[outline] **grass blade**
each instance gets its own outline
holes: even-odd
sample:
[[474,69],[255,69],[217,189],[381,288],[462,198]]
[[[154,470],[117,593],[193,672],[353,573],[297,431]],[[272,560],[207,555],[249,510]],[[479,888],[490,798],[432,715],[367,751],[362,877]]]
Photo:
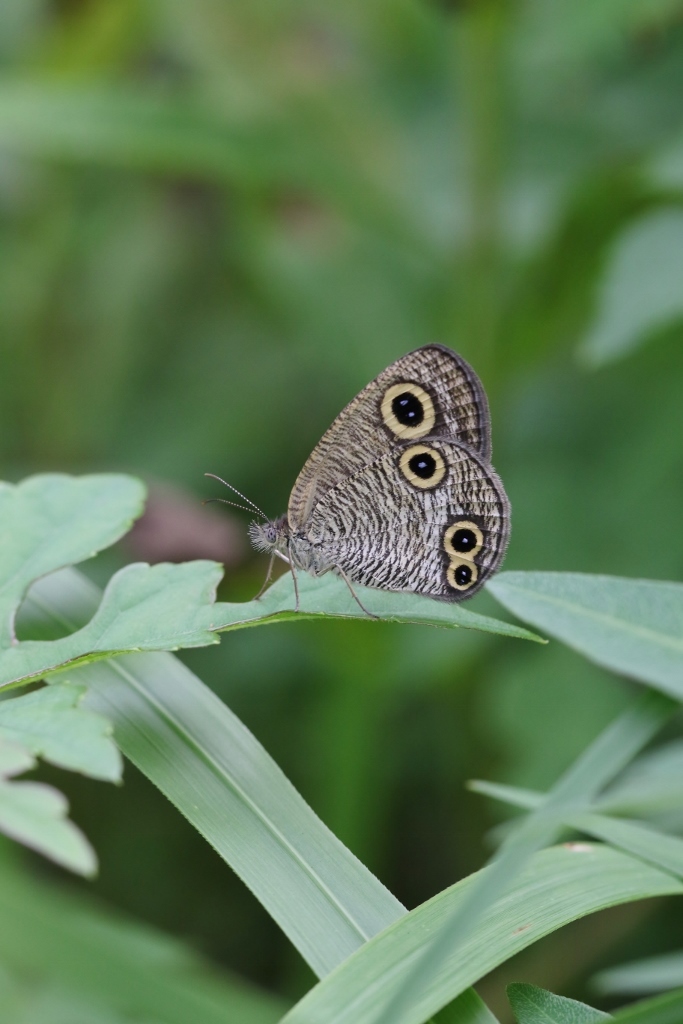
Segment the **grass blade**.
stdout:
[[536,572],[503,572],[486,585],[491,593],[506,607],[525,621],[559,639],[597,663],[620,674],[652,685],[680,700],[683,696],[683,584],[574,573]]
[[[428,987],[421,988],[410,1006],[404,1007],[392,1017],[392,1024],[420,1024],[435,1010],[497,966],[544,935],[577,918],[611,905],[652,896],[683,893],[683,884],[670,875],[610,848],[581,843],[545,850],[535,855],[521,876],[506,889],[502,897],[487,908],[465,946],[452,951]],[[416,909],[367,944],[314,989],[283,1019],[283,1024],[373,1024],[403,984],[404,978],[481,877],[474,874]]]

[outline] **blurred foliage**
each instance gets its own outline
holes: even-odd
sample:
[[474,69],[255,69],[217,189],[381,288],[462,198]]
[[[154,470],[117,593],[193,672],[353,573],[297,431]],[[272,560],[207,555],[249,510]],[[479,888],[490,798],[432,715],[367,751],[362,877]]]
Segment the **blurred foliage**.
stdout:
[[[682,388],[681,303],[676,291],[683,185],[683,4],[678,0],[611,0],[598,4],[534,0],[350,0],[333,6],[307,0],[154,0],[3,0],[0,11],[0,476],[12,480],[34,471],[124,470],[207,497],[206,469],[222,474],[273,515],[282,510],[299,467],[331,419],[368,379],[409,348],[437,339],[462,352],[482,376],[492,404],[495,461],[513,501],[513,535],[506,568],[590,571],[670,579],[683,577]],[[247,723],[322,817],[409,907],[480,865],[494,809],[462,787],[472,775],[543,788],[624,704],[631,689],[557,646],[545,651],[483,635],[359,623],[307,623],[226,636],[220,648],[194,652],[185,659]],[[42,771],[70,795],[74,818],[94,841],[103,865],[95,888],[112,903],[186,938],[226,965],[288,997],[305,989],[304,969],[264,912],[184,821],[128,766],[123,791]],[[605,963],[680,946],[678,919],[663,912],[630,943],[618,914],[601,924]],[[531,980],[580,995],[586,964],[580,945],[549,941],[537,947]],[[220,598],[250,598],[260,585],[265,563],[238,555]],[[207,556],[199,510],[196,553]],[[483,594],[471,607],[489,613],[494,604]],[[193,555],[185,528],[182,558]]]

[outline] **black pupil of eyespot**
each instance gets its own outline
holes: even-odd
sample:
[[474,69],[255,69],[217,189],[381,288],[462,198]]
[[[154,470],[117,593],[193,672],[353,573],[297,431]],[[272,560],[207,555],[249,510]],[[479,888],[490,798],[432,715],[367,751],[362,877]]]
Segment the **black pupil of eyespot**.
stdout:
[[452,546],[454,550],[462,553],[466,553],[472,550],[476,547],[477,541],[476,537],[473,531],[467,528],[463,528],[455,531],[452,541]]
[[436,469],[436,462],[433,456],[426,452],[422,452],[412,456],[408,463],[410,470],[418,477],[422,479],[428,479],[432,477]]
[[455,570],[454,577],[456,582],[459,586],[463,586],[469,583],[472,577],[472,570],[467,566],[461,565]]
[[398,422],[405,426],[417,426],[421,424],[424,418],[424,411],[422,403],[418,397],[411,392],[406,391],[396,396],[392,402],[392,410],[395,417]]

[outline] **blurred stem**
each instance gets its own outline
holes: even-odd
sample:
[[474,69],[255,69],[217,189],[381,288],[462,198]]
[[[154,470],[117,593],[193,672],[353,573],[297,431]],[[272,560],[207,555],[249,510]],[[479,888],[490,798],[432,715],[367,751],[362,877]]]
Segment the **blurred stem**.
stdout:
[[318,726],[318,759],[321,786],[319,810],[326,823],[363,862],[376,867],[382,843],[383,822],[378,819],[378,809],[387,805],[382,796],[382,772],[377,770],[383,761],[382,726],[387,710],[387,698],[384,680],[388,655],[384,631],[369,630],[365,623],[355,624],[353,643],[349,643],[349,633],[330,632],[325,643],[327,681]]
[[461,296],[463,335],[488,388],[492,387],[495,363],[495,348],[500,312],[501,242],[501,198],[503,171],[505,88],[505,44],[508,33],[508,0],[471,0],[457,19],[455,33],[457,80],[466,146],[466,173],[469,219]]

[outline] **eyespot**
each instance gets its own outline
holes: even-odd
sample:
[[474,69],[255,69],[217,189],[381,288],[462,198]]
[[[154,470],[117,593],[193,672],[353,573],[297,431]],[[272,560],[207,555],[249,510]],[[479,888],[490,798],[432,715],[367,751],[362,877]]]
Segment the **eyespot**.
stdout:
[[484,541],[482,532],[478,525],[468,520],[462,520],[451,524],[445,532],[443,542],[444,549],[451,556],[464,556],[471,561],[482,549]]
[[422,489],[430,489],[435,487],[443,480],[446,473],[446,465],[442,456],[438,450],[424,445],[413,445],[405,450],[402,454],[399,463],[399,467],[405,478],[412,484]]
[[434,404],[429,394],[419,385],[409,382],[404,382],[389,386],[382,399],[380,409],[383,421],[396,437],[408,439],[425,436],[433,429],[436,419]]
[[477,582],[478,574],[477,566],[473,563],[463,558],[452,558],[447,570],[447,580],[450,586],[457,590],[462,591],[468,590]]

